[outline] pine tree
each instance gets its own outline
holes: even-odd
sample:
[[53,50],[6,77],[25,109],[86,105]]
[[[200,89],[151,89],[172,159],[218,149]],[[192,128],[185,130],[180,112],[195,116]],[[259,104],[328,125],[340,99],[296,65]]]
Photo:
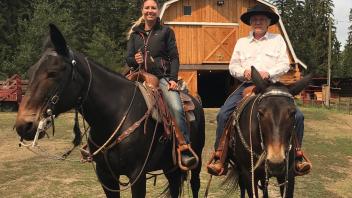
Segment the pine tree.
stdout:
[[24,74],[28,69],[32,65],[38,60],[38,55],[42,52],[43,48],[43,44],[47,37],[48,33],[48,24],[53,23],[58,26],[65,36],[70,34],[71,29],[72,31],[72,23],[70,15],[70,11],[61,7],[63,0],[55,1],[53,2],[49,0],[35,0],[32,2],[33,10],[33,16],[28,20],[19,20],[18,23],[19,39],[14,60],[11,64],[14,66],[9,72],[14,73]]
[[348,29],[349,30],[347,39],[346,44],[344,47],[344,49],[342,57],[342,66],[341,73],[343,74],[342,77],[349,77],[349,79],[352,75],[352,9],[350,9],[349,19],[350,25]]
[[[327,70],[328,48],[328,37],[329,17],[333,18],[333,5],[332,0],[274,0],[273,3],[277,6],[281,13],[281,16],[296,54],[302,61],[308,65],[308,72],[312,72],[319,76],[326,76]],[[332,29],[332,65],[337,68],[340,60],[340,44],[337,40],[336,35],[336,28],[333,24]]]
[[27,20],[32,16],[31,6],[30,2],[26,0],[14,0],[10,1],[0,1],[0,75],[0,79],[6,78],[16,72],[11,72],[17,67],[12,63],[16,53],[16,47],[18,43],[19,39],[18,20]]

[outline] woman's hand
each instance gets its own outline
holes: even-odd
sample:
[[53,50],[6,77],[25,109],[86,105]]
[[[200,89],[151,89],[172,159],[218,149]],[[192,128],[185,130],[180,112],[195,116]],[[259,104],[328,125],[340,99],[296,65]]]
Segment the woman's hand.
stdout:
[[177,90],[178,89],[178,85],[175,81],[171,80],[170,79],[168,86],[168,90]]
[[138,64],[142,64],[144,61],[143,56],[141,52],[142,51],[138,51],[135,55],[136,56],[134,56],[136,61]]

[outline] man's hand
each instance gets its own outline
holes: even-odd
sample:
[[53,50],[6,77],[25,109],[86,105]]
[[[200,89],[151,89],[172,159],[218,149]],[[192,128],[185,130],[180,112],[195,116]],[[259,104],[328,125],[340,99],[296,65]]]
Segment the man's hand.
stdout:
[[175,81],[171,80],[169,81],[168,90],[177,90],[178,86],[178,85]]
[[244,78],[246,81],[250,81],[251,79],[251,70],[247,69],[244,71]]
[[261,75],[262,79],[267,80],[271,77],[270,76],[268,72],[264,71],[260,71],[259,74]]
[[[244,78],[246,81],[250,81],[251,79],[251,70],[247,69],[244,71]],[[271,77],[270,76],[268,72],[264,71],[260,71],[259,73],[262,79],[267,80]]]
[[142,64],[144,62],[143,57],[141,51],[139,51],[134,55],[136,56],[134,56],[136,61],[138,64]]

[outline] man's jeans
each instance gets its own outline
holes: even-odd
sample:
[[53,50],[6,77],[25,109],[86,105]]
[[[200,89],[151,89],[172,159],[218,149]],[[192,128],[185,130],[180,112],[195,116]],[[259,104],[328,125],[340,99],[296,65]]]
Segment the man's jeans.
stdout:
[[175,119],[176,123],[180,128],[180,129],[184,136],[186,143],[189,144],[190,142],[190,135],[189,128],[188,128],[182,103],[178,91],[168,90],[168,83],[166,79],[162,78],[159,82],[159,86],[162,91],[163,98],[165,101],[167,105],[170,112]]
[[[214,145],[215,149],[216,150],[217,150],[220,139],[224,131],[225,126],[231,114],[235,109],[238,105],[238,103],[242,100],[243,96],[242,94],[245,88],[249,87],[250,86],[254,84],[250,83],[244,83],[231,94],[227,99],[223,105],[218,113],[217,118],[216,140]],[[297,108],[296,109],[296,131],[298,140],[300,144],[301,146],[302,144],[304,129],[304,117],[302,112]]]

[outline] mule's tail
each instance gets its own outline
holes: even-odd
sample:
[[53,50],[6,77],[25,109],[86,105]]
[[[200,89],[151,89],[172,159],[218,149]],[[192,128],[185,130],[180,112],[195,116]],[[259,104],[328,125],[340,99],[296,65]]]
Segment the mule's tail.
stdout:
[[233,194],[237,191],[239,182],[239,174],[236,165],[232,163],[229,163],[231,166],[225,178],[221,184],[221,186],[223,186],[228,195]]

